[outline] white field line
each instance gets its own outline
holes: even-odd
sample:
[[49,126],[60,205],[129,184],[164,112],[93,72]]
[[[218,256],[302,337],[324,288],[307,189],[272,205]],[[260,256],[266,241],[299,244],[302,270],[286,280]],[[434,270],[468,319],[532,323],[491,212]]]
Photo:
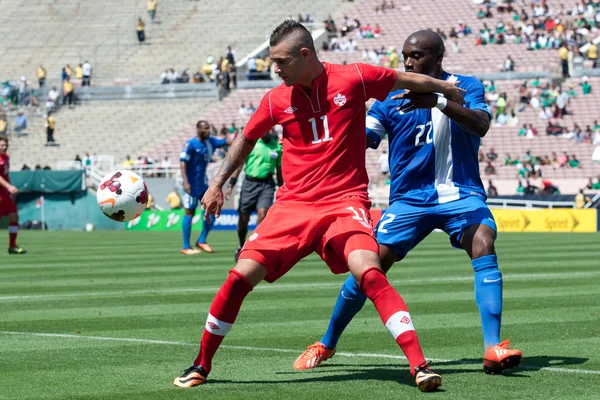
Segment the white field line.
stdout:
[[[39,299],[65,298],[78,297],[120,296],[151,294],[186,293],[200,293],[204,292],[215,293],[219,290],[219,287],[211,287],[209,288],[189,288],[167,289],[150,289],[118,291],[87,292],[73,293],[48,294],[30,295],[20,295],[0,296],[0,301]],[[596,276],[600,276],[600,271],[592,271],[590,272],[556,273],[536,274],[512,274],[504,275],[504,279],[511,281],[520,281],[542,279],[553,279],[558,278],[567,279]],[[330,287],[340,287],[342,283],[340,280],[336,282],[313,283],[297,284],[265,284],[255,287],[254,290],[265,290],[269,291],[307,288]],[[473,277],[457,276],[451,277],[430,278],[422,279],[408,279],[390,280],[391,285],[404,284],[418,284],[427,283],[450,282],[472,281]]]
[[[171,341],[131,338],[125,338],[94,336],[88,336],[68,334],[25,332],[0,331],[1,335],[28,336],[93,340],[104,341],[127,342],[150,344],[198,347],[198,343],[192,343],[177,341]],[[574,369],[570,369],[551,367],[542,367],[531,365],[520,365],[519,368],[526,370],[537,370],[561,373],[584,374],[600,375],[600,371],[592,370]],[[358,353],[336,352],[336,356],[348,357],[371,358],[378,358],[406,360],[406,356],[372,353]],[[244,346],[220,345],[221,348],[266,352],[291,353],[298,354],[300,350]],[[453,363],[467,365],[473,364],[473,363],[460,360],[452,360],[426,357],[428,360],[443,363]]]

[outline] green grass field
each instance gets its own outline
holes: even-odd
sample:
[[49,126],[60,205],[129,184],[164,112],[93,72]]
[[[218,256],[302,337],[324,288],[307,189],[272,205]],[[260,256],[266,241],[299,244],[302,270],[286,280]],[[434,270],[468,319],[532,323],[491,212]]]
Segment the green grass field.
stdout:
[[121,232],[21,232],[20,243],[31,252],[23,257],[0,253],[0,399],[383,399],[424,397],[446,399],[600,399],[600,236],[596,234],[501,234],[497,246],[505,282],[503,332],[525,354],[521,367],[502,376],[486,376],[481,369],[483,350],[478,312],[473,297],[472,269],[465,253],[452,249],[445,234],[434,234],[391,271],[388,277],[408,303],[427,357],[433,361],[432,368],[443,375],[442,392],[422,395],[414,385],[404,358],[370,304],[355,318],[340,342],[337,355],[317,369],[304,372],[292,371],[292,363],[305,346],[319,339],[326,328],[343,276],[333,276],[317,256],[309,256],[276,284],[261,284],[248,297],[236,323],[216,357],[207,385],[185,390],[172,387],[172,380],[194,360],[210,302],[233,264],[234,232],[213,232],[208,239],[217,252],[194,257],[179,255],[180,237],[177,233]]

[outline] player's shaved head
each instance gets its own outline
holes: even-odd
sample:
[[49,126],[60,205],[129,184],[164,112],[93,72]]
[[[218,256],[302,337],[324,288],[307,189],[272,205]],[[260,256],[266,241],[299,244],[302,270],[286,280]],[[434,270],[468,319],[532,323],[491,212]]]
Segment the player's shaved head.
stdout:
[[439,54],[443,57],[445,50],[445,46],[443,40],[440,35],[430,30],[420,30],[412,34],[406,39],[405,44],[409,44],[419,48],[423,50],[427,50],[435,54]]
[[418,73],[428,75],[439,79],[443,74],[442,62],[445,50],[445,46],[441,36],[430,30],[421,30],[411,34],[406,40],[403,47],[402,52],[404,60],[405,71]]
[[291,45],[293,52],[299,52],[301,48],[308,48],[312,54],[316,53],[312,36],[308,30],[300,23],[293,20],[286,20],[274,29],[271,34],[269,43],[271,47],[276,46],[284,40]]

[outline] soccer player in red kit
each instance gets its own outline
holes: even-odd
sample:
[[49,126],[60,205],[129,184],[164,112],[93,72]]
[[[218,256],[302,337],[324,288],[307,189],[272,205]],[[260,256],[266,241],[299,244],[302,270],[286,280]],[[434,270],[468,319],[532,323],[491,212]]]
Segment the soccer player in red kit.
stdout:
[[9,173],[10,166],[9,163],[9,155],[7,154],[8,144],[8,138],[4,136],[0,136],[0,218],[7,216],[9,220],[8,233],[9,231],[9,246],[8,250],[9,254],[24,254],[27,252],[22,248],[16,245],[16,241],[18,230],[18,214],[16,204],[13,197],[18,194],[18,189],[14,186],[10,184]]
[[383,100],[390,91],[402,88],[419,92],[439,92],[462,104],[462,91],[453,83],[433,79],[421,74],[398,73],[393,70],[358,63],[345,66],[321,62],[317,57],[311,35],[300,23],[289,20],[279,25],[270,36],[270,54],[276,72],[285,82],[266,94],[240,136],[233,143],[219,171],[202,199],[206,214],[219,216],[223,202],[222,187],[233,173],[244,161],[258,140],[277,123],[283,125],[283,155],[282,166],[285,184],[278,190],[277,199],[264,220],[245,243],[237,263],[216,295],[210,308],[197,357],[192,366],[174,380],[174,386],[189,387],[203,384],[211,370],[213,357],[225,336],[232,327],[246,295],[261,281],[273,282],[282,276],[300,260],[313,252],[318,253],[334,273],[351,272],[368,298],[372,300],[383,322],[407,357],[417,385],[422,391],[434,391],[441,385],[441,377],[430,370],[425,359],[408,310],[400,295],[392,288],[380,266],[378,250],[369,213],[368,180],[365,163],[365,102],[371,98]]

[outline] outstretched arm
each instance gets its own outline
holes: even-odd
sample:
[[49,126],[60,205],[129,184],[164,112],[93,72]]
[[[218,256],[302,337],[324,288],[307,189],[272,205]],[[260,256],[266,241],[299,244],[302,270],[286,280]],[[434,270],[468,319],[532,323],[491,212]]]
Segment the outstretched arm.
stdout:
[[426,93],[439,92],[457,103],[462,105],[464,102],[463,94],[465,90],[457,87],[458,81],[451,82],[443,80],[439,80],[422,74],[401,72],[397,72],[397,79],[391,91],[403,89],[421,93]]

